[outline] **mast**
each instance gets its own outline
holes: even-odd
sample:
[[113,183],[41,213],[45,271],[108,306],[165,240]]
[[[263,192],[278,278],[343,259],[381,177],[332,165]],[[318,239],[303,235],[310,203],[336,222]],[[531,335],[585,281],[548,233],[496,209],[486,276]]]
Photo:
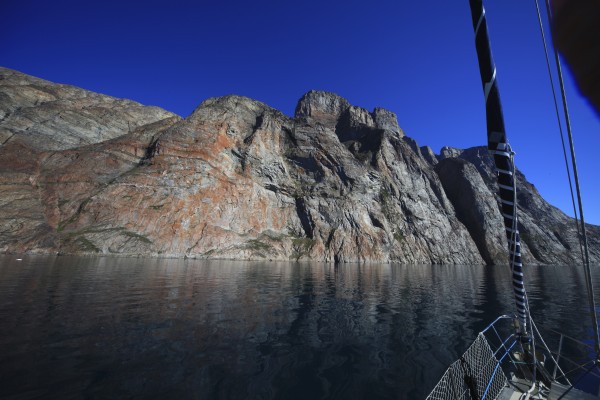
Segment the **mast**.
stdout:
[[529,313],[523,279],[523,266],[521,258],[521,250],[520,237],[518,229],[516,188],[515,181],[514,153],[507,140],[502,109],[496,77],[496,69],[492,55],[488,33],[485,12],[482,0],[469,0],[475,34],[475,42],[485,100],[487,127],[488,149],[494,160],[496,169],[501,207],[508,243],[515,301],[520,329],[522,334],[527,334]]

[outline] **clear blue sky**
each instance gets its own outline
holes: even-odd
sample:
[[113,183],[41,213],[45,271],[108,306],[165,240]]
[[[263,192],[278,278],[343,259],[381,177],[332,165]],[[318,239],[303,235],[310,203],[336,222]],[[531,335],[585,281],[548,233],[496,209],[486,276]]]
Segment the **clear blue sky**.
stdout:
[[[60,83],[66,83],[118,97],[128,98],[187,116],[205,98],[234,93],[254,98],[291,115],[300,96],[311,89],[332,91],[367,109],[379,106],[397,112],[400,126],[421,145],[430,145],[437,153],[442,146],[468,147],[485,144],[485,113],[467,0],[398,1],[244,1],[55,1],[4,0],[0,6],[0,65]],[[517,165],[548,201],[571,214],[566,175],[533,0],[487,0],[486,5],[509,139],[517,153]],[[600,121],[566,77],[587,221],[600,225],[600,192],[597,175],[600,144]]]

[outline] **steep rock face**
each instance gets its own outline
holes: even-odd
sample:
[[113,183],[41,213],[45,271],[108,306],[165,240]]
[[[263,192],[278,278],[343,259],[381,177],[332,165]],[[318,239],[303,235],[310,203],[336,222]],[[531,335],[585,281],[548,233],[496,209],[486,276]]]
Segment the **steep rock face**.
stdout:
[[[186,120],[161,111],[117,137],[78,147],[51,149],[23,140],[8,140],[0,149],[0,222],[0,251],[179,256],[215,258],[299,260],[306,259],[341,262],[368,261],[394,261],[412,263],[485,263],[504,262],[499,250],[507,240],[492,227],[500,216],[484,164],[472,164],[462,151],[445,152],[447,160],[439,162],[431,150],[404,135],[393,113],[379,108],[371,112],[351,105],[338,95],[311,90],[299,102],[293,119],[262,103],[236,95],[205,100]],[[66,143],[62,136],[72,137],[71,131],[53,125],[55,143]],[[61,106],[70,111],[73,104],[64,101]],[[20,106],[9,102],[7,108],[16,110]]]
[[507,251],[507,242],[505,233],[503,229],[503,221],[499,212],[497,203],[474,165],[465,160],[458,158],[446,158],[437,164],[435,169],[439,176],[447,195],[454,206],[459,220],[467,227],[483,258],[489,264],[504,264],[508,262]]
[[[181,118],[156,107],[147,107],[131,101],[117,99],[65,85],[58,85],[5,68],[0,69],[0,251],[51,252],[60,248],[60,217],[79,208],[84,200],[124,170],[136,164],[144,157],[153,135]],[[97,148],[82,145],[102,142]],[[53,151],[73,148],[77,150]]]
[[[301,191],[296,194],[302,201],[301,214],[305,215],[304,230],[308,237],[315,237],[317,247],[324,247],[325,259],[338,261],[369,259],[415,262],[462,262],[461,259],[479,263],[481,259],[462,224],[453,216],[454,212],[434,171],[404,143],[400,129],[389,130],[379,128],[364,110],[353,106],[340,111],[337,122],[329,120],[329,126],[320,125],[323,119],[319,114],[316,118],[300,113],[296,114],[293,136],[297,144],[289,156],[291,161],[308,173],[300,174]],[[310,92],[310,98],[318,98],[317,104],[343,104],[342,100],[330,93]],[[302,110],[306,96],[300,102],[298,109]],[[453,242],[441,240],[446,234]]]
[[[236,96],[206,100],[191,116],[165,130],[157,140],[159,149],[148,163],[119,177],[87,200],[84,205],[58,223],[62,228],[61,251],[74,252],[91,249],[105,253],[143,253],[205,257],[290,259],[313,259],[329,261],[390,261],[437,263],[482,263],[481,258],[465,227],[458,221],[435,173],[401,141],[399,132],[379,129],[362,111],[351,107],[339,111],[338,121],[324,114],[291,119],[262,103]],[[344,104],[343,99],[329,93],[318,93],[317,104]],[[340,120],[349,122],[345,129],[339,127]]]
[[[519,221],[519,230],[521,234],[523,261],[530,264],[559,264],[568,265],[581,262],[581,254],[575,221],[556,208],[547,203],[541,196],[533,184],[527,181],[524,175],[517,169],[517,197]],[[441,155],[442,163],[449,159],[461,159],[473,165],[481,175],[489,193],[493,194],[497,193],[497,185],[492,158],[485,147],[477,147],[463,150],[445,147]],[[586,224],[591,263],[600,263],[600,227],[594,225]],[[493,242],[497,241],[497,233],[485,234],[486,240]]]

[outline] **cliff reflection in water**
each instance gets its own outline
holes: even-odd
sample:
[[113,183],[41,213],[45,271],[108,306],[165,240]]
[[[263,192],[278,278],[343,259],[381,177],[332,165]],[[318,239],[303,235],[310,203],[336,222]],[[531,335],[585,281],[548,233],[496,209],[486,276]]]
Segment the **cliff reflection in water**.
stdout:
[[[111,258],[31,257],[19,262],[8,256],[0,258],[0,355],[0,397],[118,398],[281,399],[424,398],[450,362],[465,350],[477,333],[499,314],[513,311],[510,277],[505,267],[457,266],[347,265],[231,262]],[[570,268],[531,268],[529,294],[538,322],[562,327],[583,320],[587,312],[577,291],[584,287],[581,274]],[[548,292],[561,293],[560,299]]]

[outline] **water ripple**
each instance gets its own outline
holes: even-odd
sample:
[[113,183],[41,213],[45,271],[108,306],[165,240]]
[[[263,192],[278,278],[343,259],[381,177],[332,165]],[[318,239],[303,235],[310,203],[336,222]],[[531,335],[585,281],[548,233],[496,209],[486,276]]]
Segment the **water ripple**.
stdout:
[[[423,399],[449,363],[462,353],[477,333],[499,314],[513,311],[509,272],[504,267],[392,265],[345,265],[241,262],[112,258],[26,257],[20,262],[3,255],[0,260],[0,397],[17,399],[60,398],[302,399]],[[571,267],[528,267],[529,296],[537,323],[573,328],[574,336],[585,337],[589,324],[577,329],[575,325],[587,316],[581,291],[585,286],[582,273]]]

